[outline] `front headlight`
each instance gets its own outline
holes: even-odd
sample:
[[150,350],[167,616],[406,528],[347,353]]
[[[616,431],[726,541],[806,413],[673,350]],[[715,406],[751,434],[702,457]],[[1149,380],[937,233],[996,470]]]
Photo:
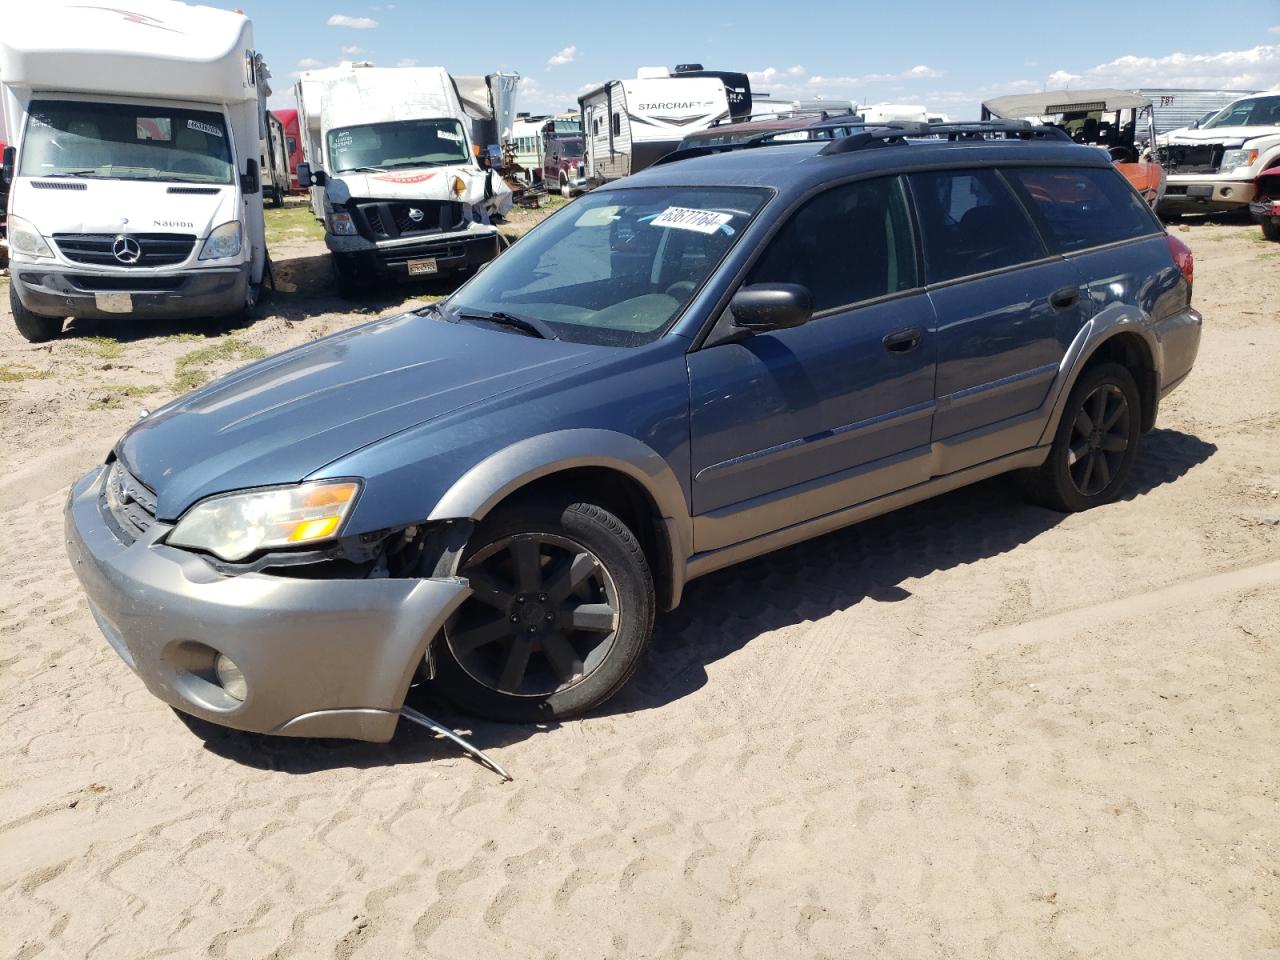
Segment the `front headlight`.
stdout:
[[221,259],[236,256],[240,253],[242,241],[242,229],[239,221],[231,221],[214,228],[205,242],[199,256],[199,260]]
[[297,486],[219,495],[200,502],[188,510],[168,537],[168,544],[205,550],[227,561],[239,561],[260,550],[316,543],[335,538],[359,493],[359,484],[353,480],[312,482]]
[[326,224],[330,233],[335,235],[344,236],[356,235],[358,231],[349,212],[336,211],[327,215]]
[[1242,149],[1232,149],[1224,152],[1219,170],[1223,172],[1228,172],[1238,168],[1246,168],[1252,166],[1257,160],[1259,153],[1257,149],[1248,150]]
[[7,232],[9,245],[12,250],[21,254],[35,258],[52,258],[54,254],[48,244],[42,236],[30,223],[16,216],[9,216],[7,223]]

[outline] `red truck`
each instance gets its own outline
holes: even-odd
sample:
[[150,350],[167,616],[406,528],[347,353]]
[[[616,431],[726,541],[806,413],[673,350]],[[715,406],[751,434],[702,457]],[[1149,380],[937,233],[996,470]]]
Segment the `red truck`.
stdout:
[[548,190],[558,187],[563,196],[568,197],[585,185],[584,144],[580,119],[552,118],[542,126],[542,179]]
[[304,160],[303,149],[299,129],[298,111],[294,109],[281,109],[272,111],[284,127],[290,183],[290,192],[296,192],[300,190],[297,178],[297,165]]

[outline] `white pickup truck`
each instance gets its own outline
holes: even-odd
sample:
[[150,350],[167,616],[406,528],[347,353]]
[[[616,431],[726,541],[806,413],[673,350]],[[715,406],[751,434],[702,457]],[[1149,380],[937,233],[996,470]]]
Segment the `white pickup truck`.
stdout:
[[1158,208],[1161,215],[1246,209],[1255,196],[1255,181],[1261,172],[1280,166],[1280,92],[1244,97],[1230,104],[1197,128],[1173,132],[1158,154],[1167,174],[1166,192]]

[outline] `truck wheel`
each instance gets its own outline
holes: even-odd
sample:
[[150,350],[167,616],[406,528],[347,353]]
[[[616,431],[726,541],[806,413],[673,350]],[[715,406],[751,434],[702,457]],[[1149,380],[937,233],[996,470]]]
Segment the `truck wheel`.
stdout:
[[477,528],[458,572],[472,583],[473,594],[449,621],[439,642],[438,683],[441,692],[463,709],[491,719],[514,722],[557,720],[578,716],[609,699],[623,687],[638,666],[652,631],[655,603],[652,577],[640,543],[620,519],[598,505],[568,498],[540,500],[500,509]]
[[1134,377],[1127,368],[1117,363],[1104,363],[1086,370],[1072,389],[1066,404],[1049,454],[1042,466],[1023,475],[1029,499],[1043,506],[1066,513],[1082,511],[1114,500],[1128,480],[1139,443],[1141,423],[1141,403]]
[[1261,223],[1262,232],[1265,239],[1274,242],[1280,242],[1280,222],[1273,218],[1264,218]]
[[359,297],[364,291],[366,286],[358,272],[354,258],[334,253],[330,256],[334,270],[335,282],[339,296],[344,299],[353,299]]
[[29,342],[40,342],[55,338],[62,332],[64,317],[52,317],[35,314],[27,309],[21,302],[11,279],[9,287],[9,298],[12,315],[17,329],[21,336]]
[[566,178],[562,174],[560,181],[560,193],[565,198],[572,198],[572,189]]

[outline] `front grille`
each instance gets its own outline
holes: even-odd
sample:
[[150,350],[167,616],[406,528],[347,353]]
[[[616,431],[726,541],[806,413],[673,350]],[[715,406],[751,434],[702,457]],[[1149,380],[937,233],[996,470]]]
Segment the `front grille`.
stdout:
[[73,287],[84,292],[113,292],[122,291],[160,293],[174,292],[184,281],[183,277],[138,275],[132,276],[67,274],[66,278]]
[[134,543],[155,523],[156,501],[154,493],[135,477],[117,459],[109,468],[101,497],[104,513],[117,535],[124,543]]
[[[52,238],[63,255],[73,262],[122,267],[154,267],[178,264],[188,260],[197,238],[192,235],[157,233],[139,233],[123,235],[105,234],[79,234],[55,233]],[[114,247],[120,236],[125,236],[137,242],[142,255],[133,263],[122,262],[114,253]]]
[[1171,145],[1165,148],[1163,158],[1167,173],[1172,174],[1217,174],[1225,148],[1220,144],[1204,144],[1202,145]]
[[[417,200],[411,201],[367,201],[352,205],[351,209],[358,229],[366,238],[378,241],[459,231],[466,227],[462,203],[452,201]],[[417,211],[417,218],[412,212]]]

